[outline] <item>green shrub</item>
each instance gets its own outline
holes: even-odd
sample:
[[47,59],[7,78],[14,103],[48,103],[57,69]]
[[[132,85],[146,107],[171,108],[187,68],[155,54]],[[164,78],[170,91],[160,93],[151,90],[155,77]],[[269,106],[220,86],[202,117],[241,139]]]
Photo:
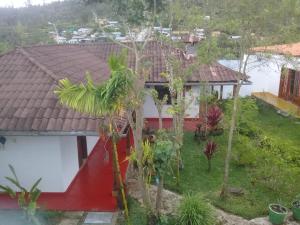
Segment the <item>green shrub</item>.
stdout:
[[[238,113],[237,124],[237,128],[238,130],[241,125],[244,126],[241,124],[247,123],[250,121],[255,121],[259,114],[259,110],[255,99],[251,97],[244,97],[246,98],[241,98],[239,99],[238,108]],[[225,112],[225,125],[226,123],[228,128],[231,120],[233,105],[233,100],[229,99],[224,102],[224,103],[223,107]]]
[[243,121],[239,124],[238,129],[239,134],[244,135],[252,139],[257,138],[260,134],[261,136],[262,131],[258,128],[252,123]]
[[157,225],[175,225],[176,223],[176,222],[175,218],[171,216],[161,215],[157,222]]
[[178,221],[177,224],[180,225],[214,225],[216,221],[215,216],[214,210],[209,203],[204,200],[199,194],[195,195],[188,195],[184,197],[179,207]]
[[284,158],[279,155],[267,151],[263,149],[260,154],[256,161],[252,171],[253,177],[253,181],[266,187],[276,192],[280,193],[282,192],[291,195],[296,192],[299,186],[300,174],[300,169],[299,167],[287,162]]
[[239,166],[251,166],[255,163],[256,159],[258,153],[257,148],[253,143],[247,136],[239,135],[237,136],[237,140],[234,141],[233,152],[233,159],[235,163]]

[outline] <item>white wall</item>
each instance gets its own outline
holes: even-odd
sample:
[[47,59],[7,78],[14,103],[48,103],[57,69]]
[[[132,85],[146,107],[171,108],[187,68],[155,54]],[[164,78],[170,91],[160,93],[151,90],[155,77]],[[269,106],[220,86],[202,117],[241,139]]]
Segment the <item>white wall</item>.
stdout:
[[3,178],[6,176],[12,176],[7,166],[10,164],[14,167],[21,183],[23,185],[28,188],[38,179],[42,178],[39,188],[46,192],[57,192],[64,191],[65,187],[63,181],[63,176],[61,175],[62,169],[62,165],[60,147],[60,141],[59,137],[50,137],[46,136],[42,137],[18,136],[6,136],[6,145],[0,149],[0,184],[12,185]]
[[[151,95],[150,94],[146,94],[145,98],[144,107],[144,117],[147,118],[158,118],[158,113],[157,109],[155,105],[155,103]],[[165,105],[163,108],[162,113],[162,117],[165,118],[172,118],[172,117],[168,112],[168,108],[171,106],[169,105]],[[146,88],[146,90],[149,90],[151,88]]]
[[87,145],[88,155],[89,155],[98,141],[99,137],[97,136],[88,136],[86,137],[87,141]]
[[[197,118],[199,115],[199,102],[200,90],[200,86],[193,85],[190,92],[187,92],[186,98],[186,102],[191,104],[189,104],[189,106],[186,111],[186,115],[185,118]],[[147,94],[146,95],[144,105],[144,117],[147,118],[158,118],[158,112],[154,101],[151,95]],[[231,85],[223,85],[223,98],[227,98],[232,96],[233,86]],[[168,109],[171,105],[165,105],[163,108],[162,118],[172,118],[172,116],[168,113]],[[220,85],[214,85],[214,90],[218,91],[220,94]]]
[[60,145],[61,161],[62,171],[60,175],[62,176],[64,190],[67,190],[68,187],[77,173],[79,169],[78,157],[77,144],[77,137],[75,136],[61,136],[62,137],[59,137],[60,141]]
[[[0,148],[0,185],[12,185],[3,177],[7,176],[11,176],[8,166],[10,164],[14,167],[21,183],[23,185],[27,188],[31,187],[37,179],[42,178],[39,188],[44,192],[62,192],[66,191],[79,170],[77,144],[77,136],[6,136],[6,142],[4,146]],[[98,136],[87,136],[87,142],[88,154],[90,154],[98,140]]]
[[[258,54],[256,55],[251,55],[249,58],[246,70],[246,74],[251,77],[249,79],[252,83],[252,85],[245,85],[241,87],[240,94],[242,96],[249,96],[253,92],[269,92],[275,95],[278,95],[279,89],[281,70],[282,66],[295,69],[299,67],[299,61],[294,58],[286,58],[282,56],[278,55],[269,56],[269,55]],[[218,62],[222,63],[221,64],[237,71],[239,67],[239,60],[222,60]]]
[[199,102],[200,90],[199,86],[192,86],[190,91],[186,93],[186,103],[190,105],[188,107],[186,110],[186,118],[195,118],[199,117]]

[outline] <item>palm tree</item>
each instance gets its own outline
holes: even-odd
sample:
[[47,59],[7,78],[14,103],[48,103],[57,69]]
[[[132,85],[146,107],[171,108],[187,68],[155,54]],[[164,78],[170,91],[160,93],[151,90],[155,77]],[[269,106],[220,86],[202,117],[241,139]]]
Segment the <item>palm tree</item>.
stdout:
[[125,103],[128,95],[125,95],[131,90],[132,86],[133,73],[127,66],[127,62],[126,55],[123,53],[118,56],[111,56],[108,61],[111,72],[110,79],[101,84],[95,84],[90,75],[87,73],[86,83],[77,84],[73,83],[67,78],[59,81],[59,84],[55,91],[59,98],[61,103],[79,112],[98,117],[104,117],[108,119],[109,134],[112,138],[113,150],[113,159],[114,181],[119,193],[119,198],[121,195],[126,217],[128,220],[128,207],[124,187],[119,164],[117,147],[118,133],[118,128],[115,126],[114,119],[119,116],[125,107]]

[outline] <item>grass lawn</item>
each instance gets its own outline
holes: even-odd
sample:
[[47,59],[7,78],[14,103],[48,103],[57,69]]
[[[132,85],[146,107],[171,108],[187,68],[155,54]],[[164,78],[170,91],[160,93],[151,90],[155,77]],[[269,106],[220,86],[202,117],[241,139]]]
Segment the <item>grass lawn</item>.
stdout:
[[[132,225],[147,225],[147,213],[145,209],[135,200],[129,197],[128,200],[129,211],[130,221]],[[122,225],[127,223],[125,219],[124,215],[123,215],[118,218],[117,225]]]
[[[185,133],[184,140],[183,154],[184,168],[181,174],[179,188],[176,184],[176,180],[173,176],[169,176],[166,180],[166,188],[181,193],[200,192],[209,199],[211,200],[214,205],[225,210],[249,219],[261,216],[267,214],[267,208],[269,203],[276,202],[281,202],[289,207],[293,196],[289,196],[285,193],[276,193],[259,185],[253,185],[251,182],[251,175],[246,167],[240,167],[231,162],[230,175],[230,186],[243,188],[245,192],[244,196],[238,197],[231,197],[225,201],[220,200],[218,196],[220,192],[223,177],[224,161],[227,144],[227,134],[225,131],[224,135],[217,137],[211,137],[218,143],[218,151],[212,160],[212,170],[209,174],[207,171],[207,161],[203,153],[204,143],[200,144],[194,141],[194,133]],[[265,131],[271,137],[281,140],[286,141],[295,146],[300,146],[300,124],[296,124],[295,120],[279,116],[273,108],[260,106],[260,113],[255,124]],[[234,146],[235,149],[244,146]]]

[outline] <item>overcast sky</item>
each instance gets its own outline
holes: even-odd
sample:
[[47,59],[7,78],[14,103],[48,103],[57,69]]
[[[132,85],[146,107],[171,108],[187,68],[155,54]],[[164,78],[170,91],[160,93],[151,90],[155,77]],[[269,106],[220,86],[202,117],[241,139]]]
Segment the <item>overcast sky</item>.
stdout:
[[[14,8],[20,7],[24,7],[26,2],[28,1],[26,0],[0,0],[0,7],[16,7]],[[45,4],[48,3],[56,1],[60,1],[58,0],[30,0],[32,5],[42,5],[44,2]]]

